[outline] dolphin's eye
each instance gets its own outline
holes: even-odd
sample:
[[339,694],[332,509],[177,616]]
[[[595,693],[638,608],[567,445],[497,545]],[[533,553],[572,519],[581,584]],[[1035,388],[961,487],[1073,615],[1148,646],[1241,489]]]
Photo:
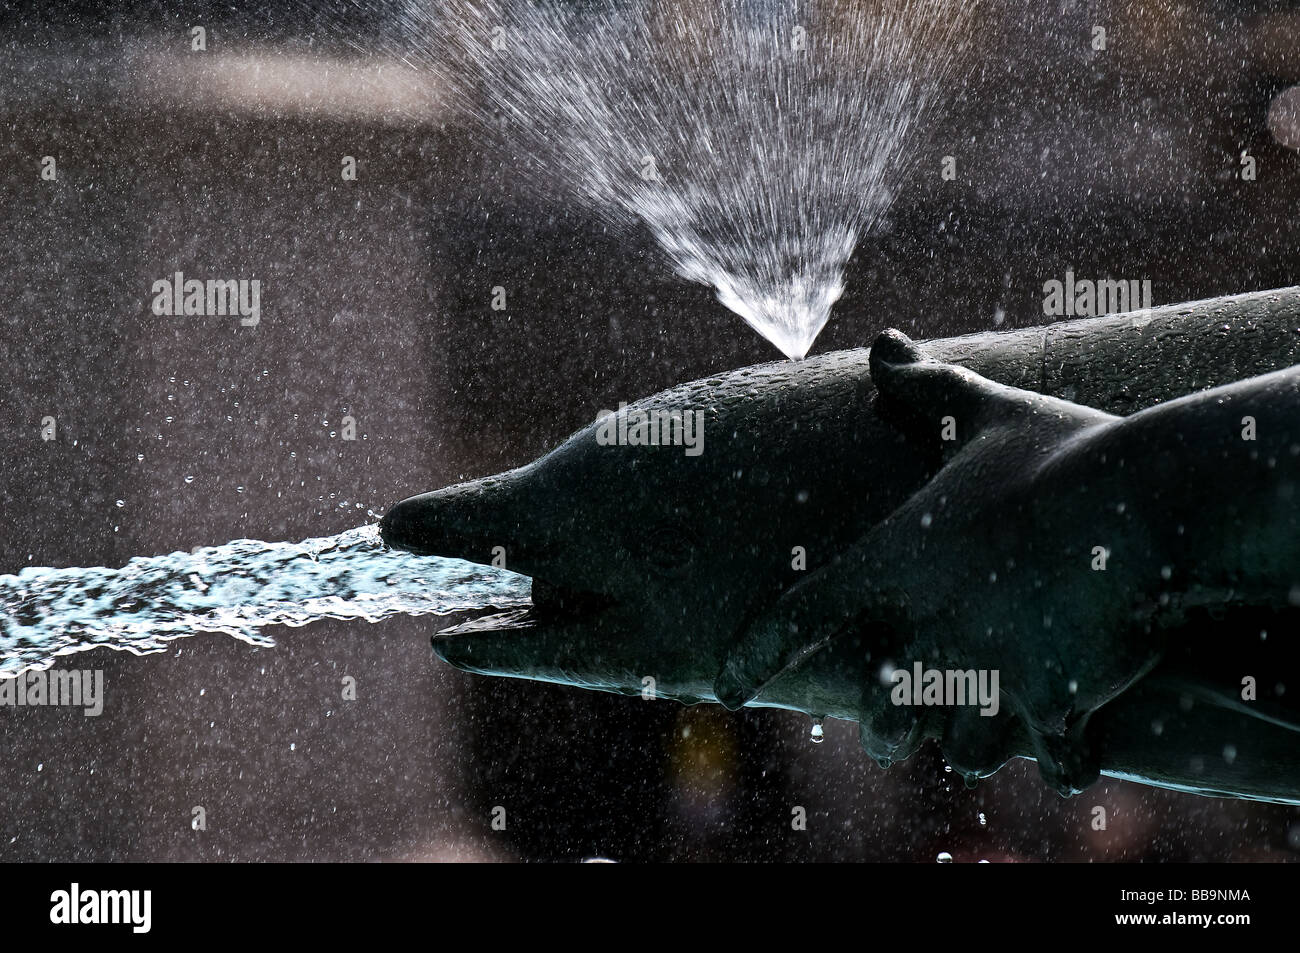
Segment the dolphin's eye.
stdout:
[[670,518],[656,523],[634,538],[632,547],[638,559],[663,573],[672,574],[684,571],[693,563],[698,547],[698,541],[695,535],[684,521]]

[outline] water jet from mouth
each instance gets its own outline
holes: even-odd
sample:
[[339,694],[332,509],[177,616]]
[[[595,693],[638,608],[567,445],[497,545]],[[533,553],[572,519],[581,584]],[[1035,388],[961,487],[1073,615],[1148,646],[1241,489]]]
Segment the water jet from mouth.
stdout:
[[0,575],[0,679],[51,666],[58,657],[103,646],[139,654],[163,651],[171,641],[204,632],[224,633],[255,646],[275,644],[262,630],[269,625],[302,626],[324,618],[378,621],[393,615],[443,615],[488,608],[505,609],[530,605],[531,579],[511,572],[454,559],[418,557],[386,548],[373,524],[331,536],[296,543],[243,540],[160,556],[132,558],[123,568],[26,568],[14,575]]

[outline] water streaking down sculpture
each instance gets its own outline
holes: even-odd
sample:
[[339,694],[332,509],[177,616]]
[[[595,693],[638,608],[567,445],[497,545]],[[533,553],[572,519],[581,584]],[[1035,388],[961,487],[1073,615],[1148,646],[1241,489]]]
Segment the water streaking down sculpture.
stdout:
[[[668,447],[600,445],[593,425],[528,467],[409,499],[386,514],[380,532],[397,549],[486,562],[504,545],[511,569],[533,576],[533,608],[474,620],[434,636],[436,654],[463,670],[635,694],[652,677],[658,694],[684,701],[779,707],[859,722],[863,747],[885,765],[907,757],[929,737],[968,779],[988,776],[1015,756],[1037,759],[1044,779],[1062,793],[1079,792],[1103,773],[1183,790],[1300,803],[1300,700],[1287,687],[1299,657],[1294,635],[1300,612],[1300,367],[1300,300],[1300,289],[1286,289],[1030,330],[917,343],[889,331],[872,348],[741,370],[649,397],[635,407],[703,409],[708,451],[694,458]],[[997,671],[1002,701],[991,717],[976,705],[920,707],[896,705],[888,675],[919,662],[927,669]]]

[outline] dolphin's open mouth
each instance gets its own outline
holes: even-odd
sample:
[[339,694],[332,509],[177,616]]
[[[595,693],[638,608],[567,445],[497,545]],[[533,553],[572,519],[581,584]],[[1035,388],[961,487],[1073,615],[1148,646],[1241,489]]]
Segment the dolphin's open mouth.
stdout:
[[528,630],[550,625],[564,625],[589,621],[615,604],[611,598],[600,594],[557,586],[533,577],[531,605],[500,612],[485,608],[482,614],[435,632],[435,640],[450,639],[459,636],[477,635],[517,630]]
[[[574,581],[568,562],[556,555],[556,547],[539,542],[549,536],[537,525],[538,511],[533,498],[512,475],[455,486],[407,499],[393,507],[380,522],[380,535],[389,546],[420,556],[455,558],[486,565],[496,564],[496,555],[506,554],[507,568],[532,578],[532,605],[503,611],[490,606],[470,617],[437,632],[438,639],[538,628],[558,628],[587,623],[614,604],[614,599],[583,587],[581,580]],[[563,583],[549,577],[565,575]]]
[[531,606],[499,612],[490,612],[436,631],[434,637],[435,641],[450,639],[455,637],[486,633],[494,633],[519,629],[531,629],[537,624]]

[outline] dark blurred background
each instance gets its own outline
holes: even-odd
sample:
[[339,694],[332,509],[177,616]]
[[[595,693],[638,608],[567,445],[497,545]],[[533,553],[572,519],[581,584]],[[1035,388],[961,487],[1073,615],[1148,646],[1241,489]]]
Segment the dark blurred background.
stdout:
[[[247,537],[294,540],[348,529],[409,494],[525,463],[618,401],[778,354],[702,288],[676,279],[646,233],[613,233],[561,191],[519,176],[517,157],[476,147],[430,77],[401,69],[392,4],[349,3],[0,3],[0,334],[3,516],[0,573],[31,565],[121,565],[129,558]],[[825,744],[809,744],[807,719],[790,713],[681,707],[457,673],[431,657],[429,620],[395,619],[374,626],[331,622],[277,631],[275,650],[205,634],[143,659],[101,650],[63,663],[105,669],[108,699],[101,718],[53,708],[0,708],[0,859],[670,859],[973,860],[1288,860],[1300,858],[1300,810],[1204,798],[1111,781],[1064,802],[1023,762],[968,791],[929,749],[886,774],[858,751],[855,726],[830,721]],[[1156,304],[1294,284],[1300,241],[1300,13],[1291,3],[1142,0],[1087,3],[984,0],[939,112],[928,122],[887,223],[857,247],[842,299],[814,350],[860,346],[891,324],[921,338],[1043,323],[1043,283],[1071,268],[1081,276],[1151,280]],[[230,319],[154,317],[151,282],[175,272],[262,280],[262,322],[251,330]],[[330,437],[346,413],[359,422],[356,443]],[[208,52],[189,51],[189,27],[208,29]],[[43,416],[57,417],[59,440],[38,439]],[[341,181],[341,156],[358,158],[357,181]],[[808,809],[808,831],[791,830],[792,805]],[[959,160],[955,182],[937,175],[943,155]],[[492,806],[507,807],[507,830],[490,829]],[[44,155],[57,157],[57,181],[40,179]],[[507,310],[489,308],[495,285],[508,287]],[[207,831],[190,829],[193,806],[206,807]],[[341,700],[344,675],[358,680],[357,701]],[[1108,830],[1091,829],[1093,806],[1106,807]],[[1090,45],[1097,24],[1107,27],[1107,50]],[[1242,152],[1256,160],[1256,178],[1243,178]]]

